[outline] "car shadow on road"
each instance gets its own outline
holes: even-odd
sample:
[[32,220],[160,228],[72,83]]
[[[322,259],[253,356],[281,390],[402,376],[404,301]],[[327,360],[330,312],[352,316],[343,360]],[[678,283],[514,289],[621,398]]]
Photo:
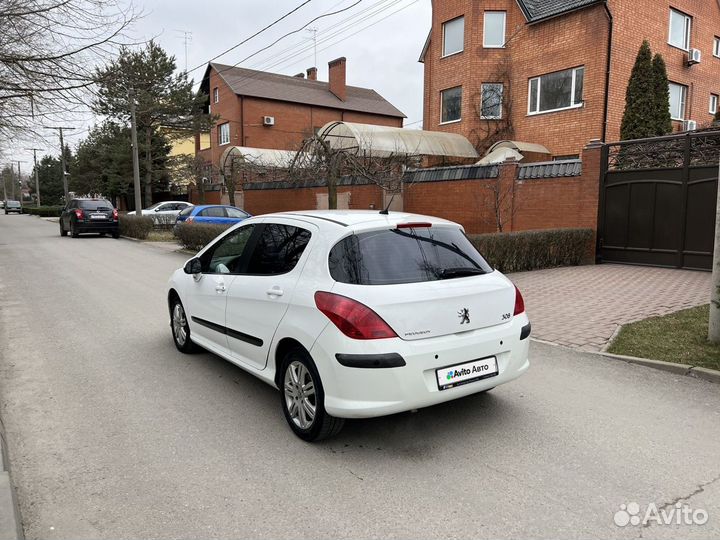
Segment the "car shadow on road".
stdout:
[[[527,416],[527,408],[523,406],[522,395],[508,387],[503,386],[488,392],[468,396],[412,412],[407,412],[369,419],[348,419],[341,433],[330,439],[316,443],[314,447],[336,454],[359,457],[386,451],[399,458],[414,460],[425,460],[449,447],[457,446],[458,441],[474,440],[479,441],[507,433],[508,426]],[[203,352],[189,358],[201,363],[209,376],[213,375],[234,386],[232,399],[237,399],[237,406],[247,414],[257,415],[257,424],[276,433],[284,430],[289,442],[304,443],[293,436],[281,411],[279,394],[277,390],[262,382],[241,368],[211,353]],[[259,432],[252,437],[264,438]]]

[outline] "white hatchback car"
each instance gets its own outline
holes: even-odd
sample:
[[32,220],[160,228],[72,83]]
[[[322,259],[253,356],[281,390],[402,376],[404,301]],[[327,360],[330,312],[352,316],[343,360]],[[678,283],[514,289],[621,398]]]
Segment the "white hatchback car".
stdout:
[[167,296],[174,342],[180,351],[189,352],[198,345],[224,358],[281,390],[282,409],[291,429],[304,440],[318,440],[338,432],[345,418],[374,417],[421,408],[487,390],[516,378],[528,369],[528,339],[531,329],[520,292],[503,274],[491,268],[466,237],[460,225],[442,219],[396,212],[382,214],[375,211],[309,211],[258,216],[246,220],[222,234],[172,275]]

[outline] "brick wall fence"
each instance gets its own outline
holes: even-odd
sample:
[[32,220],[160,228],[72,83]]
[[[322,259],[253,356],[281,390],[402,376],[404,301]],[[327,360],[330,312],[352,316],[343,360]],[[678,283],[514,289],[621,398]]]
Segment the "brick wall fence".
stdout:
[[[580,161],[534,163],[523,165],[513,162],[490,166],[467,166],[424,169],[410,173],[401,201],[396,201],[393,207],[408,212],[433,215],[461,223],[468,233],[497,232],[499,220],[505,232],[540,229],[583,227],[597,229],[597,221],[601,151],[602,145],[592,142],[584,148]],[[257,182],[245,185],[242,197],[244,209],[254,215],[274,212],[304,210],[327,207],[327,190],[321,182],[293,185],[282,182]],[[344,179],[338,187],[338,206],[351,209],[380,209],[387,200],[381,188],[368,182],[359,183],[350,179]]]

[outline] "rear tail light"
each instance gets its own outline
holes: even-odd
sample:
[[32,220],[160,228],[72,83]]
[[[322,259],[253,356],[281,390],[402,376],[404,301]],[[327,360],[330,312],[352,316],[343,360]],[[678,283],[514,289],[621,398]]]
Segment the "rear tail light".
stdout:
[[118,221],[118,211],[117,209],[113,209],[113,211],[112,216],[114,221]]
[[75,209],[74,211],[77,219],[81,220],[84,219],[84,213],[82,209]]
[[317,291],[315,295],[315,302],[318,309],[329,318],[342,333],[351,338],[361,340],[393,338],[398,336],[384,320],[377,315],[373,310],[361,303],[347,297],[327,292]]
[[521,314],[525,311],[525,306],[523,297],[519,289],[515,286],[516,295],[515,297],[514,316]]

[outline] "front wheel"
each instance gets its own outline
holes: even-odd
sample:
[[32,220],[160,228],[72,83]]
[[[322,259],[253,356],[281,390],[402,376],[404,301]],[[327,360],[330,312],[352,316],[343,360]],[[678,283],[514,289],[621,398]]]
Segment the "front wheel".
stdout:
[[344,420],[329,415],[324,408],[324,391],[318,372],[311,358],[304,350],[296,349],[287,354],[282,365],[282,374],[281,403],[284,415],[290,427],[298,437],[308,442],[317,441],[333,436],[339,432],[344,424]]
[[197,348],[190,338],[190,328],[184,308],[179,298],[175,298],[171,305],[171,325],[173,340],[177,349],[184,353],[189,353],[194,352]]

